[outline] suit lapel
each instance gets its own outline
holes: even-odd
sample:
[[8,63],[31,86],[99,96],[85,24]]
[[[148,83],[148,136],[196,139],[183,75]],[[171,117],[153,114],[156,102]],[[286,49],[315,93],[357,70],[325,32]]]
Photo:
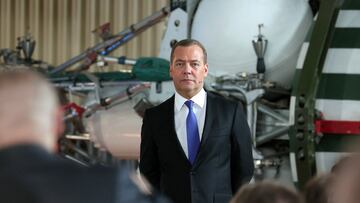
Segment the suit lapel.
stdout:
[[211,109],[215,109],[215,104],[211,93],[208,92],[207,94],[207,98],[205,119],[203,132],[199,150],[195,160],[194,168],[197,165],[199,165],[203,158],[202,153],[204,153],[204,150],[202,150],[205,146],[214,122],[214,115],[211,110]]
[[212,128],[213,123],[214,119],[214,116],[211,110],[211,109],[215,109],[215,108],[211,93],[207,93],[207,99],[206,110],[204,126],[200,148],[200,149],[205,146],[203,145],[205,144],[208,137]]
[[[210,109],[215,109],[216,105],[213,99],[213,95],[212,94],[208,92],[207,94],[207,98],[205,119],[203,132],[199,150],[195,160],[194,166],[193,164],[192,168],[193,168],[200,164],[205,156],[202,156],[202,153],[204,153],[204,150],[202,150],[205,146],[210,133],[211,132],[215,117],[212,110]],[[175,129],[174,110],[174,105],[175,95],[168,100],[169,102],[167,106],[168,110],[165,112],[169,112],[170,113],[166,115],[166,121],[168,121],[168,125],[166,126],[171,126],[169,129],[169,134],[177,144],[179,150],[185,160],[186,160],[191,168],[191,164],[186,155],[181,145],[179,140]]]
[[165,112],[169,112],[169,114],[165,115],[168,117],[164,120],[168,121],[168,125],[165,126],[170,126],[169,130],[169,134],[172,138],[177,144],[179,151],[182,155],[182,156],[191,167],[191,164],[186,155],[181,145],[176,132],[175,127],[175,123],[174,108],[174,104],[175,96],[172,96],[169,100],[169,105],[167,105],[168,110]]

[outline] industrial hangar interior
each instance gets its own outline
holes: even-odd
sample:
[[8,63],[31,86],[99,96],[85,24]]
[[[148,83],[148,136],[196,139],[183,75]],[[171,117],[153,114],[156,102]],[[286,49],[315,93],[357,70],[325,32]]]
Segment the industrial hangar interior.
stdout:
[[[230,181],[233,187],[229,198],[220,198],[215,194],[211,197],[213,202],[276,202],[274,197],[255,187],[263,183],[269,191],[275,185],[291,191],[300,199],[286,202],[330,202],[319,199],[334,189],[347,194],[334,197],[334,202],[356,202],[356,194],[349,192],[353,187],[359,189],[360,174],[349,169],[358,167],[356,154],[360,143],[356,140],[360,132],[360,94],[357,88],[360,82],[360,2],[356,0],[225,0],[0,0],[0,73],[14,70],[18,68],[36,72],[55,88],[62,112],[63,131],[56,138],[56,148],[52,154],[85,169],[96,167],[116,167],[129,172],[128,177],[135,176],[136,188],[144,188],[151,195],[165,197],[145,201],[172,202],[209,202],[208,196],[213,190],[197,196],[195,169],[197,165],[189,162],[189,185],[182,185],[190,199],[176,199],[182,192],[169,197],[164,177],[169,175],[166,170],[172,167],[172,161],[163,160],[167,152],[160,146],[157,137],[168,136],[163,129],[153,132],[153,150],[148,152],[145,129],[155,129],[154,125],[167,128],[167,120],[160,115],[148,119],[150,123],[163,122],[144,128],[147,109],[155,109],[175,95],[175,113],[179,90],[176,81],[178,68],[176,48],[199,45],[181,45],[182,40],[191,39],[201,43],[206,68],[204,81],[200,81],[207,95],[213,94],[241,106],[248,129],[252,169],[251,178],[234,188],[234,180]],[[219,145],[210,145],[202,128],[209,121],[207,108],[205,119],[199,126],[200,135],[198,156],[215,149]],[[60,192],[49,199],[37,197],[33,202],[82,202],[87,200],[67,194],[67,199],[56,198]],[[152,167],[142,169],[141,158],[152,166],[159,165],[159,185],[145,172]],[[238,147],[224,144],[213,156],[221,157],[229,151],[233,152]],[[0,174],[0,188],[16,186],[17,182]],[[179,134],[176,146],[190,159],[190,141],[183,147]],[[174,117],[170,117],[169,125],[175,125],[174,135],[184,131],[188,133],[190,128],[181,130]],[[2,159],[2,141],[0,132],[0,171],[12,159]],[[209,128],[217,138],[228,125],[223,118],[224,124],[218,129]],[[155,160],[146,160],[148,153],[158,153]],[[141,202],[124,198],[119,202]],[[119,194],[115,190],[112,194],[127,196],[132,192]],[[249,198],[258,192],[262,198]],[[200,70],[190,68],[191,75]],[[205,150],[206,143],[214,148]],[[231,168],[235,165],[231,154]],[[37,184],[37,175],[31,179]],[[11,202],[24,202],[15,198]],[[73,187],[70,179],[67,187]],[[339,186],[349,184],[348,188]],[[231,176],[238,171],[231,171]]]

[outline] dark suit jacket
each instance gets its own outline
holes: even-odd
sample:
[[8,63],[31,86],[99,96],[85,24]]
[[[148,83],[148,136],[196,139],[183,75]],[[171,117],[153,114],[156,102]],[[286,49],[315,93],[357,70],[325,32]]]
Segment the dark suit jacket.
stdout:
[[51,154],[37,146],[29,145],[24,145],[0,150],[0,202],[13,203],[89,203],[136,202],[163,202],[162,198],[147,196],[141,193],[134,183],[130,180],[128,171],[114,167],[112,168],[106,168],[101,166],[95,167],[85,167]]
[[240,103],[229,101],[223,98],[207,92],[207,102],[205,123],[199,151],[193,166],[189,162],[176,135],[174,120],[174,96],[169,99],[158,106],[147,110],[143,119],[140,161],[140,170],[156,188],[162,191],[177,203],[196,203],[229,202],[232,196],[242,184],[248,182],[252,177],[254,168],[252,154],[251,140],[249,128]]

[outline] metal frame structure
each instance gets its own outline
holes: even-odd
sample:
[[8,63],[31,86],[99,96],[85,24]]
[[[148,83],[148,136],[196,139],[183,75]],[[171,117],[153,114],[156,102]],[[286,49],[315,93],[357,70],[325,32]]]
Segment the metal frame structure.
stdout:
[[338,14],[340,8],[343,3],[343,0],[329,0],[325,2],[321,2],[319,11],[312,35],[302,71],[300,77],[297,88],[293,90],[296,97],[294,125],[290,129],[290,149],[295,155],[297,183],[299,188],[303,188],[306,183],[316,172],[315,157],[315,121],[316,117],[315,104],[315,100],[323,67],[328,49],[333,36],[335,24]]

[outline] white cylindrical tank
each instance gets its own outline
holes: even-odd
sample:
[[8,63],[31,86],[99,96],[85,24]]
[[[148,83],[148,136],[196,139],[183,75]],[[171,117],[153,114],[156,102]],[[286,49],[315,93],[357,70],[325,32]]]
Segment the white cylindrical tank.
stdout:
[[191,29],[191,37],[198,40],[203,43],[208,52],[208,61],[210,74],[217,76],[225,74],[234,74],[240,72],[256,73],[256,67],[257,57],[253,48],[252,42],[259,33],[258,28],[258,24],[263,24],[262,33],[268,41],[267,49],[264,57],[266,66],[265,80],[275,81],[286,88],[290,87],[296,64],[300,48],[307,34],[312,22],[312,14],[308,1],[302,0],[225,0],[202,0],[199,5],[194,17]]
[[[90,139],[96,144],[94,145],[100,149],[109,151],[114,157],[125,159],[138,159],[140,152],[140,138],[142,119],[135,111],[133,108],[141,98],[146,97],[146,91],[138,94],[129,99],[117,104],[114,101],[114,105],[110,108],[104,108],[95,112],[89,117],[84,120],[86,128],[90,135]],[[122,87],[102,88],[102,96],[106,97],[116,95],[125,91],[127,86]],[[94,94],[89,94],[86,104],[90,104],[95,102],[95,98]]]
[[130,100],[124,103],[107,110],[102,110],[98,111],[90,117],[87,121],[87,129],[89,132],[92,140],[98,148],[106,150],[110,152],[113,156],[124,159],[138,159],[140,151],[140,137],[141,125],[142,121],[141,117],[136,114],[133,109]]

